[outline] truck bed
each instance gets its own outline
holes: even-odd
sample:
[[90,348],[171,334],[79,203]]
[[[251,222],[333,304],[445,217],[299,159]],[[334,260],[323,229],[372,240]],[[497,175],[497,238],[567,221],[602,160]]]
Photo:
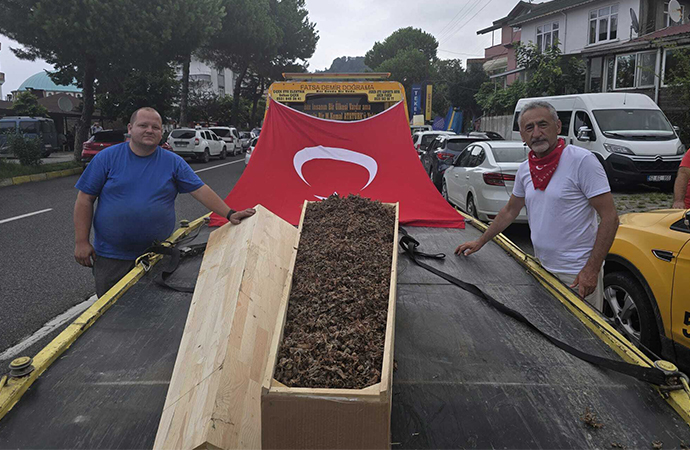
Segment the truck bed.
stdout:
[[[493,309],[483,301],[413,264],[402,254],[398,260],[397,306],[391,448],[613,448],[650,448],[656,440],[668,449],[690,444],[690,427],[650,385],[595,367],[565,353],[523,325]],[[120,299],[32,385],[15,407],[0,422],[0,448],[63,448],[121,449],[152,448],[192,296],[160,287],[152,279],[164,264],[158,264]],[[500,301],[514,307],[547,332],[589,352],[619,360],[618,356],[494,242],[468,258],[451,254],[459,242],[478,238],[480,232],[469,226],[464,230],[408,227],[407,231],[422,243],[421,252],[448,254],[445,260],[427,262],[476,285]],[[192,284],[202,263],[199,256],[184,260],[169,282],[176,284]],[[196,242],[206,239],[210,230],[203,229]]]

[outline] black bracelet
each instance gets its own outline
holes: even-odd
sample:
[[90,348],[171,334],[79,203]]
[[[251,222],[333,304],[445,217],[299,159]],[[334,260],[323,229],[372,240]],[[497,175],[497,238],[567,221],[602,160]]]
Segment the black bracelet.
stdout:
[[226,217],[228,219],[226,220],[230,220],[230,216],[236,212],[235,210],[231,209],[230,210],[227,215]]

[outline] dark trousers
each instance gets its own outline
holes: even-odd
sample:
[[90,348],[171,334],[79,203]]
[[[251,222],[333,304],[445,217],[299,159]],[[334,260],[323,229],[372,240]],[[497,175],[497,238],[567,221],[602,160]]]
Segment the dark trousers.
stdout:
[[93,266],[93,273],[95,280],[96,294],[99,298],[111,288],[135,266],[135,260],[123,260],[108,258],[101,256],[96,256]]

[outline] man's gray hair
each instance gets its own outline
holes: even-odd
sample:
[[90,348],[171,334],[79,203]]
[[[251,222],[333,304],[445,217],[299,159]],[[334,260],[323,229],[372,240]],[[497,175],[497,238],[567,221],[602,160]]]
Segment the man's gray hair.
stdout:
[[555,108],[548,102],[540,100],[536,100],[528,103],[523,107],[519,114],[518,119],[518,124],[521,129],[521,119],[523,114],[527,111],[540,108],[543,108],[548,110],[556,123],[559,120],[557,112]]

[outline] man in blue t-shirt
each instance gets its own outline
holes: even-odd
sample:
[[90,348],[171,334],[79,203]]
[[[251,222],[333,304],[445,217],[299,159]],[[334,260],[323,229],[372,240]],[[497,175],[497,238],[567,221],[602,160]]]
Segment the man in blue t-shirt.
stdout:
[[[207,208],[224,217],[234,224],[239,224],[241,220],[254,214],[253,208],[237,212],[229,208],[215,192],[204,184],[181,157],[158,146],[162,136],[162,120],[156,109],[145,107],[133,112],[127,129],[131,136],[130,141],[112,146],[98,153],[87,167],[75,187],[79,190],[74,211],[75,235],[75,258],[79,264],[93,268],[97,296],[101,296],[106,292],[133,267],[135,260],[156,240],[162,241],[173,232],[175,225],[175,214],[174,203],[178,193],[189,193]],[[90,245],[89,238],[92,221],[94,229],[94,244]],[[97,198],[99,203],[94,214],[94,204]]]

